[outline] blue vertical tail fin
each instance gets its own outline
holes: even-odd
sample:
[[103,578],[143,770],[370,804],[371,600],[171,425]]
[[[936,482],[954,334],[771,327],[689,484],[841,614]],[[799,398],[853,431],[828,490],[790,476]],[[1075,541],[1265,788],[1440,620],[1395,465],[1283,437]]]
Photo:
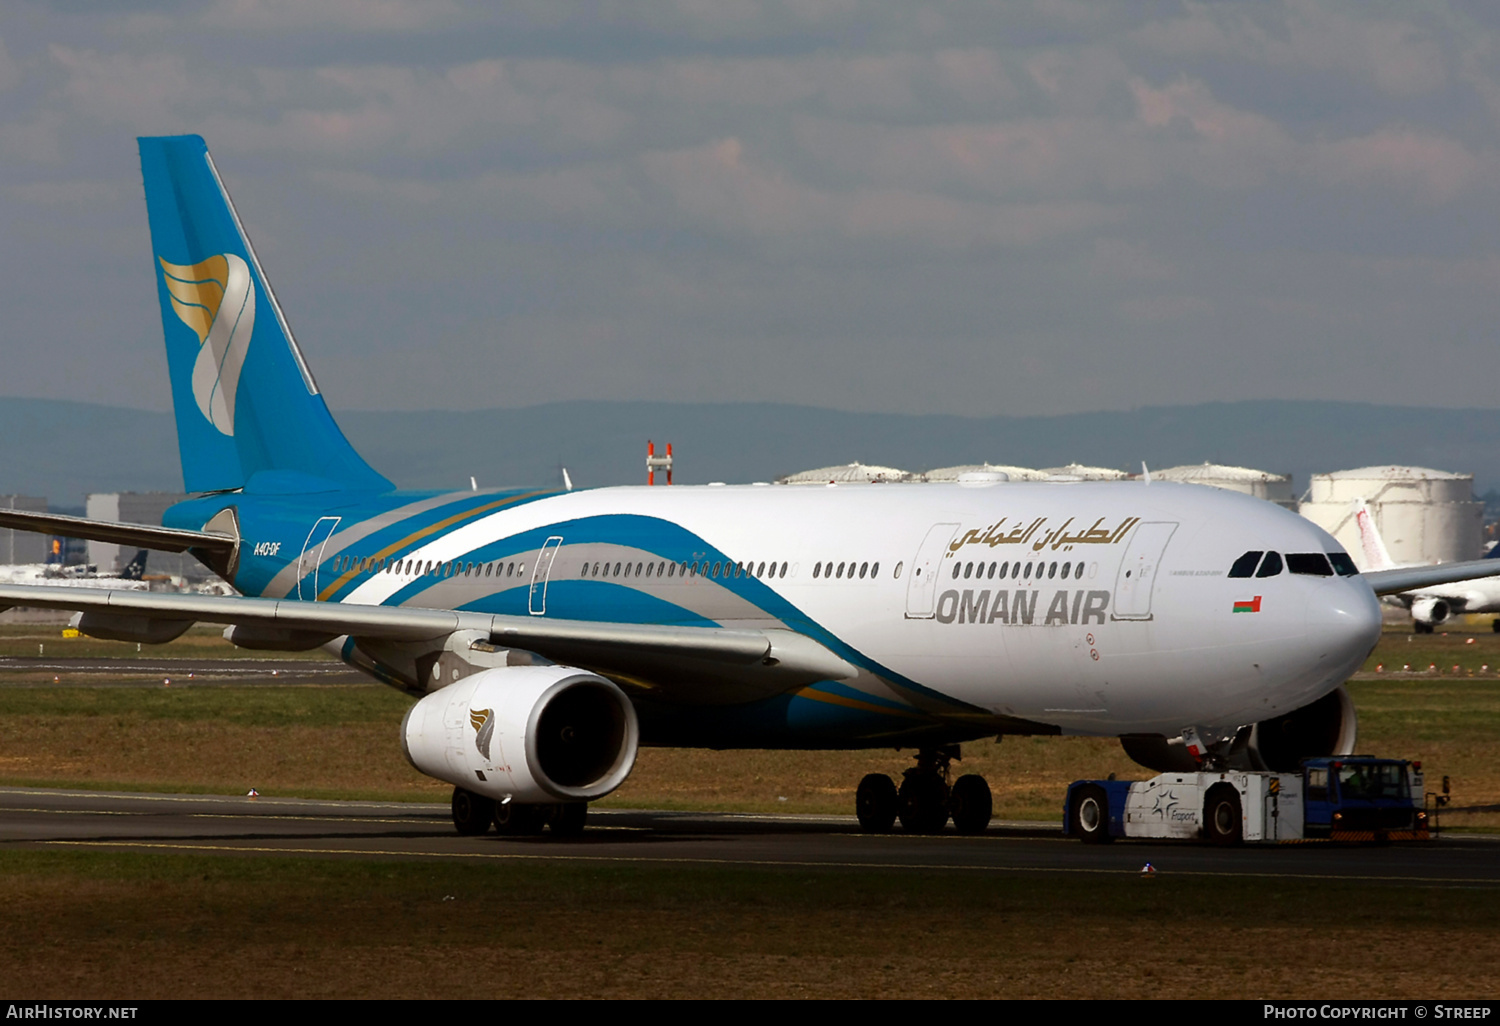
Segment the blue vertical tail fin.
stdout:
[[139,138],[141,160],[185,488],[191,492],[223,491],[258,485],[277,491],[388,490],[393,486],[359,456],[336,425],[299,350],[201,136]]

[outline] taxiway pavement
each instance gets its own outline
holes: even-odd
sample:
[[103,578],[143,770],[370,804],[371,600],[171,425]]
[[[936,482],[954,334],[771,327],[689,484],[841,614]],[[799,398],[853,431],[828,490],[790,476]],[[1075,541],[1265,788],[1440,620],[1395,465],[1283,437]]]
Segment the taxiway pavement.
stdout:
[[1181,843],[1125,842],[1091,847],[1063,837],[1054,824],[1002,822],[978,837],[862,833],[853,818],[727,814],[613,809],[591,810],[586,832],[575,838],[479,836],[462,838],[454,831],[446,805],[5,788],[0,789],[0,849],[33,848],[208,854],[247,857],[500,860],[683,864],[780,868],[824,867],[855,871],[935,871],[1013,873],[1138,874],[1149,861],[1160,874],[1312,878],[1434,886],[1500,886],[1500,839],[1449,834],[1425,846],[1341,847],[1324,844],[1223,849]]

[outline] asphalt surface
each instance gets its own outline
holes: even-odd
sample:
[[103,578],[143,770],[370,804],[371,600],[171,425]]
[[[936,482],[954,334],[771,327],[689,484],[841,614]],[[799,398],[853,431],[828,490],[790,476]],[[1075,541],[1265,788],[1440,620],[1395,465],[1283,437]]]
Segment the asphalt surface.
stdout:
[[27,679],[52,674],[60,685],[90,687],[159,685],[163,678],[191,680],[199,684],[222,683],[240,685],[251,683],[302,684],[372,684],[372,678],[345,664],[330,660],[297,660],[258,658],[198,659],[145,657],[116,659],[84,658],[74,659],[25,656],[21,657],[0,657],[0,686],[35,686],[36,681]]
[[805,817],[591,809],[586,832],[575,838],[483,836],[457,836],[445,805],[0,788],[0,849],[27,848],[150,851],[256,857],[301,856],[378,859],[544,860],[652,864],[692,864],[772,868],[825,867],[856,871],[921,871],[1138,874],[1149,861],[1160,874],[1314,878],[1442,886],[1500,886],[1500,839],[1449,834],[1430,844],[1351,848],[1324,844],[1224,849],[1181,843],[1125,842],[1091,847],[1062,837],[1059,828],[1045,823],[1002,823],[978,837],[862,834],[852,817]]
[[[1057,823],[995,823],[983,836],[863,834],[853,817],[814,817],[595,809],[579,838],[458,836],[445,804],[342,802],[265,797],[142,794],[0,787],[0,849],[31,847],[175,852],[270,857],[290,855],[382,859],[548,860],[781,867],[825,866],[858,871],[922,870],[1138,874],[1148,862],[1160,873],[1318,878],[1456,886],[1500,886],[1500,838],[1448,834],[1429,844],[1357,848],[1317,844],[1219,849],[1194,844],[1133,841],[1093,847],[1062,837]],[[55,659],[0,656],[0,686],[37,686],[13,679],[15,673],[55,675],[64,686],[159,686],[163,677],[191,679],[194,684],[368,684],[368,678],[343,664],[326,660],[258,659]]]

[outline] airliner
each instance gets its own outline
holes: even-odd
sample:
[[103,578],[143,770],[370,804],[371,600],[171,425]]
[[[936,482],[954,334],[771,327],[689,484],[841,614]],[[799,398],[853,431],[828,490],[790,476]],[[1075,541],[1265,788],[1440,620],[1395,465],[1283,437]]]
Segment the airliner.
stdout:
[[[1460,583],[1425,587],[1386,596],[1386,601],[1405,607],[1412,613],[1414,633],[1433,633],[1436,627],[1459,615],[1491,613],[1500,613],[1500,574]],[[1373,572],[1401,568],[1392,558],[1365,502],[1357,499],[1352,505],[1365,567]],[[1487,560],[1500,559],[1500,545],[1485,555]],[[1492,629],[1500,634],[1500,617],[1492,621]],[[1499,571],[1500,563],[1490,563]]]
[[420,492],[397,490],[352,448],[330,414],[202,138],[187,136],[138,140],[184,481],[193,497],[168,509],[159,528],[3,510],[0,525],[197,555],[241,594],[214,596],[0,586],[0,604],[76,610],[76,627],[92,636],[158,644],[201,622],[227,624],[226,637],[240,648],[298,651],[321,647],[415,699],[393,739],[416,769],[453,786],[452,817],[460,833],[577,833],[589,806],[628,779],[640,745],[774,749],[905,749],[915,757],[900,782],[874,772],[858,783],[854,809],[866,830],[983,831],[992,817],[991,789],[977,773],[950,780],[963,743],[1010,734],[1118,736],[1134,759],[1154,768],[1241,763],[1285,768],[1308,756],[1352,751],[1356,715],[1343,685],[1379,639],[1378,593],[1481,575],[1473,563],[1360,575],[1341,545],[1313,523],[1259,499],[1195,485],[1156,482],[1013,482],[992,474],[950,485],[680,486]]

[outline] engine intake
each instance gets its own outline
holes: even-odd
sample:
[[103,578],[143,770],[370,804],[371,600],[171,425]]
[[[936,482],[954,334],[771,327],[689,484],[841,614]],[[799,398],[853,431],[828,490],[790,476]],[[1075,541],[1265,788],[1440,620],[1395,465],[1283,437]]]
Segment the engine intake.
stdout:
[[1441,597],[1431,596],[1424,596],[1416,599],[1412,602],[1411,611],[1414,621],[1431,626],[1442,624],[1452,615],[1452,609],[1450,603]]
[[525,803],[594,800],[614,791],[629,775],[637,754],[639,730],[634,708],[620,688],[602,677],[563,665],[497,667],[471,675],[420,700],[409,710],[402,726],[403,751],[417,771],[488,797]]

